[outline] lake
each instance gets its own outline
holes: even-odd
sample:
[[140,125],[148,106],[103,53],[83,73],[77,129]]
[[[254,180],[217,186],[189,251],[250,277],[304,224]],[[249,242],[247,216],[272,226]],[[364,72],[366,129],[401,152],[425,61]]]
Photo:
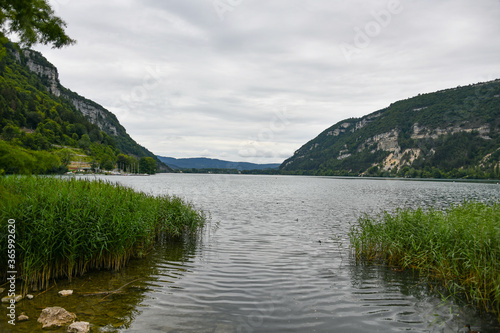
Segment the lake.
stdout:
[[[470,199],[487,201],[500,199],[499,184],[319,177],[236,175],[162,174],[148,177],[97,177],[120,183],[148,193],[177,195],[191,202],[209,216],[208,224],[196,239],[163,244],[144,259],[134,260],[121,272],[94,272],[71,282],[61,281],[57,287],[39,296],[33,302],[21,301],[18,311],[26,311],[34,323],[39,312],[46,306],[58,305],[77,313],[78,317],[94,324],[94,332],[400,332],[455,332],[467,322],[483,332],[499,332],[500,326],[494,318],[479,315],[472,309],[459,301],[450,298],[444,301],[412,272],[398,272],[386,267],[357,265],[350,252],[348,234],[350,227],[364,214],[374,215],[384,210],[408,207],[444,207]],[[92,291],[115,290],[123,286],[122,292],[102,297],[84,297],[77,294]],[[57,298],[56,291],[64,288],[73,288],[77,295],[66,299]],[[14,332],[32,332],[37,325],[19,323]],[[5,327],[2,317],[0,327]]]

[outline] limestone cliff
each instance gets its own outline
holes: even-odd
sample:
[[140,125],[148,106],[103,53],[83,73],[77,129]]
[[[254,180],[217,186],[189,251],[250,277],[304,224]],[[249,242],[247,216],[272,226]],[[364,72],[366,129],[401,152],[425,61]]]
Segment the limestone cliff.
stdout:
[[157,159],[154,154],[138,144],[128,135],[125,129],[119,122],[115,115],[100,105],[75,93],[60,84],[57,68],[53,65],[40,53],[36,51],[27,49],[19,51],[15,48],[8,49],[16,61],[38,76],[49,93],[58,98],[69,100],[74,107],[76,112],[81,113],[90,122],[98,126],[100,130],[113,137],[118,148],[125,153],[139,157],[148,156]]
[[294,155],[285,161],[280,168],[283,172],[332,175],[398,175],[407,176],[410,170],[420,171],[420,175],[430,175],[432,170],[437,169],[445,173],[463,174],[463,170],[473,169],[488,173],[496,173],[499,168],[500,144],[500,79],[418,96],[394,103],[388,107],[358,119],[354,118],[342,121],[332,126],[297,150]]

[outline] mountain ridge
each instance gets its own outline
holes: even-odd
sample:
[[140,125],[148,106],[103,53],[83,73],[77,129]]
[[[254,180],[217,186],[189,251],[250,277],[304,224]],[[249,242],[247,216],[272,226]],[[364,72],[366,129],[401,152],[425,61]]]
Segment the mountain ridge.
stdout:
[[[151,152],[146,148],[140,145],[128,135],[125,128],[120,124],[116,116],[111,112],[99,104],[78,94],[65,87],[60,83],[57,68],[46,59],[40,52],[28,49],[20,50],[27,59],[26,64],[29,69],[40,77],[48,91],[57,97],[67,98],[79,112],[83,114],[91,123],[95,124],[103,131],[109,135],[117,138],[116,142],[118,148],[127,154],[132,154],[138,157],[148,156],[155,158],[156,155]],[[15,58],[20,59],[20,57]]]
[[[69,163],[69,157],[61,157],[62,155],[85,156],[84,166],[95,165],[97,169],[104,168],[109,171],[118,163],[125,169],[138,170],[139,159],[150,158],[154,160],[159,171],[173,171],[157,159],[155,154],[139,144],[130,137],[115,115],[97,103],[66,88],[60,83],[57,68],[48,61],[40,52],[28,49],[23,49],[0,34],[0,134],[2,149],[5,153],[0,166],[0,172],[15,173],[29,173],[62,172]],[[45,160],[51,167],[38,167]],[[28,160],[30,167],[24,167]]]
[[202,157],[196,158],[175,158],[171,157],[157,156],[159,159],[173,169],[235,169],[240,171],[247,170],[262,170],[277,169],[280,165],[279,163],[263,164],[259,164],[247,162],[234,162],[217,159],[207,158]]
[[436,178],[442,177],[457,178],[469,177],[496,178],[500,175],[499,169],[500,141],[499,135],[500,119],[500,79],[474,84],[419,95],[395,102],[387,107],[358,118],[351,118],[340,121],[322,132],[297,150],[294,155],[284,161],[280,167],[280,172],[293,174],[394,176]]

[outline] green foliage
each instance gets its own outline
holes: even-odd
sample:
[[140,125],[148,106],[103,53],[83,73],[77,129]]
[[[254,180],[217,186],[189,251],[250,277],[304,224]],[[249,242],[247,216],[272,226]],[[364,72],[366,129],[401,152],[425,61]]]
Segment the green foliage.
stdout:
[[67,170],[64,164],[57,155],[46,151],[34,151],[11,145],[4,141],[0,140],[0,169],[4,171],[2,173],[13,174],[52,174],[65,172]]
[[56,153],[59,158],[60,158],[62,165],[67,166],[71,161],[74,154],[72,150],[67,148],[65,148],[60,150]]
[[393,214],[385,213],[377,218],[366,216],[360,219],[358,225],[352,227],[350,234],[351,243],[357,259],[366,262],[381,262],[407,269],[416,269],[429,278],[441,281],[444,286],[454,294],[465,294],[469,300],[482,308],[495,313],[500,317],[500,203],[486,203],[466,202],[461,205],[451,207],[444,211],[415,209],[398,210]]
[[118,154],[117,157],[117,166],[119,170],[130,173],[138,173],[139,171],[139,160],[132,156],[128,156],[124,154]]
[[[163,196],[157,197],[143,193],[134,192],[132,189],[106,182],[70,179],[66,180],[52,177],[1,177],[0,182],[0,228],[7,230],[7,219],[14,219],[16,223],[16,260],[18,275],[24,282],[24,293],[30,287],[47,287],[50,280],[60,277],[71,277],[91,269],[121,269],[131,257],[140,257],[146,254],[156,242],[193,234],[204,224],[205,216],[190,205],[175,197]],[[0,251],[7,252],[7,237],[0,237]],[[0,267],[7,267],[7,256],[0,256]],[[0,272],[0,280],[6,280],[6,269]]]
[[[364,117],[347,119],[332,126],[300,148],[280,166],[280,172],[288,174],[340,175],[355,175],[451,178],[498,178],[496,170],[500,160],[500,80],[487,82],[421,95],[394,103],[388,107],[370,114]],[[409,152],[401,158],[403,164],[389,170],[381,168],[383,160],[393,151],[376,144],[382,135],[391,136],[397,134],[397,147],[402,154],[406,149],[419,150],[419,158],[412,158]],[[415,135],[415,128],[424,128],[427,133],[444,133],[423,136]],[[482,128],[484,132],[470,131],[471,128]],[[486,134],[483,129],[490,129]]]
[[139,161],[139,167],[140,173],[152,174],[156,174],[157,165],[156,161],[153,158],[149,157],[142,157]]
[[0,23],[5,33],[9,33],[13,32],[18,34],[23,44],[29,46],[36,43],[51,44],[56,48],[58,48],[76,43],[65,32],[66,23],[60,18],[54,15],[54,12],[46,0],[4,0],[0,2]]
[[[47,88],[48,82],[46,77],[40,77],[30,71],[26,64],[29,60],[45,68],[56,70],[40,53],[31,50],[27,53],[22,52],[16,44],[11,43],[5,38],[0,38],[0,49],[5,51],[4,57],[0,59],[0,138],[6,141],[11,145],[31,151],[51,151],[60,147],[73,148],[80,148],[95,161],[97,171],[100,168],[110,170],[114,168],[118,153],[127,154],[136,158],[145,157],[151,157],[156,158],[154,154],[139,145],[128,135],[115,116],[101,106],[66,89],[56,82],[61,93],[59,97],[51,94]],[[106,117],[106,122],[102,129],[79,111],[75,108],[75,101],[93,107]],[[138,162],[130,160],[129,168],[138,171]]]
[[78,146],[83,149],[86,150],[87,150],[90,148],[91,144],[92,143],[88,134],[83,134],[81,138],[78,142]]

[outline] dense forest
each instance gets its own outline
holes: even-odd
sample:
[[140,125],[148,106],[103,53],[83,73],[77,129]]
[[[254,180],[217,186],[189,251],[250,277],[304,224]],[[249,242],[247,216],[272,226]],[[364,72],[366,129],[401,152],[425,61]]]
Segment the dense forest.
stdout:
[[[136,143],[126,132],[114,115],[97,104],[84,98],[60,85],[55,67],[51,64],[38,52],[22,50],[19,46],[0,35],[0,172],[10,174],[37,174],[66,172],[70,166],[79,165],[95,171],[112,170],[116,168],[128,172],[154,173],[157,169],[170,170],[164,164],[157,160],[155,155]],[[79,110],[77,104],[96,111],[99,119],[93,119]],[[31,67],[37,68],[38,72],[33,71]]]
[[332,126],[297,150],[293,156],[285,161],[279,168],[282,173],[293,174],[372,176],[393,176],[415,178],[485,178],[496,179],[500,178],[499,156],[500,152],[500,79],[421,95],[393,103],[388,107],[360,118],[347,119]]

